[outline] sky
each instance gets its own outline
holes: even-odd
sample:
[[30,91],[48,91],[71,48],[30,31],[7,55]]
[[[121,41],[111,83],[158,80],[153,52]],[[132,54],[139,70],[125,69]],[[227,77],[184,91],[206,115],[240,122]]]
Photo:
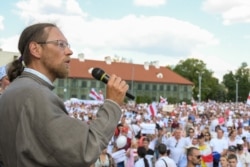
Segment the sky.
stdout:
[[240,67],[243,62],[250,64],[249,54],[250,50],[250,0],[42,0],[9,0],[1,2],[0,9],[0,47],[5,51],[17,51],[17,45],[20,34],[25,27],[32,24],[40,22],[51,22],[57,24],[64,34],[69,42],[74,53],[72,57],[77,57],[79,53],[83,53],[86,59],[103,60],[107,56],[115,57],[118,59],[139,64],[157,61],[160,66],[175,66],[181,60],[185,60],[189,58],[194,58],[202,60],[206,65],[207,69],[214,72],[213,76],[222,81],[222,77],[230,71],[234,71]]

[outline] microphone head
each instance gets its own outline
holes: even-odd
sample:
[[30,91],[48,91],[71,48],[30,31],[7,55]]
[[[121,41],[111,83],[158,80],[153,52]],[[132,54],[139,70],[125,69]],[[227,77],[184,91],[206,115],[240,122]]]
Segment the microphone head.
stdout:
[[101,80],[101,77],[104,76],[102,75],[106,73],[101,69],[99,68],[94,68],[92,71],[92,75],[95,79],[100,80]]

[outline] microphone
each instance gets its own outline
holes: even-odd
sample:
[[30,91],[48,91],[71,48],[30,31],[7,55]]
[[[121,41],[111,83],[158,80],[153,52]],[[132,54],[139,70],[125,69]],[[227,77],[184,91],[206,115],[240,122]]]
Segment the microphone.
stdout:
[[[109,75],[105,73],[102,69],[98,68],[94,68],[92,71],[92,76],[97,80],[99,80],[106,84],[107,84],[107,83],[109,79]],[[135,99],[135,96],[130,94],[131,93],[126,92],[126,97],[127,97],[133,100]]]

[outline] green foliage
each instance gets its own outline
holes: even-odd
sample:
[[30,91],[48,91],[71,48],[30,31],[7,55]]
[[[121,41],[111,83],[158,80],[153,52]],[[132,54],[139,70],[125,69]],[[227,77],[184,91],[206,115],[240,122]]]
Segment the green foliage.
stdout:
[[226,91],[224,85],[220,84],[219,85],[219,80],[217,78],[213,77],[213,73],[212,71],[207,69],[206,65],[203,61],[198,59],[190,58],[191,59],[181,60],[173,69],[173,71],[184,77],[194,83],[193,94],[193,98],[198,101],[199,87],[199,75],[201,78],[201,101],[206,101],[210,99],[216,100],[219,101],[225,101]]
[[227,101],[231,101],[235,102],[236,101],[237,93],[237,82],[238,84],[238,102],[245,102],[247,99],[250,89],[250,69],[246,67],[248,66],[246,62],[243,62],[241,65],[235,72],[231,71],[223,76],[223,83],[225,86],[227,90],[227,97],[226,95]]
[[152,101],[151,97],[150,97],[146,95],[142,96],[137,96],[136,98],[136,102],[137,104],[142,103],[148,103],[148,104],[152,103]]

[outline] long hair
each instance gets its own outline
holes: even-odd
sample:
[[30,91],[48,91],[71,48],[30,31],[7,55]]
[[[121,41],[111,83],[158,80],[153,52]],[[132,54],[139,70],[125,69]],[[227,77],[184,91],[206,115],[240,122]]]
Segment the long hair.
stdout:
[[10,64],[8,68],[7,74],[9,78],[10,82],[11,82],[16,78],[22,73],[24,69],[24,63],[25,65],[29,65],[31,61],[31,55],[29,47],[29,44],[34,41],[37,42],[42,41],[46,41],[48,37],[48,33],[46,33],[45,28],[47,28],[58,27],[54,24],[50,23],[38,23],[33,25],[32,25],[24,29],[20,36],[18,44],[18,49],[21,55],[19,59],[13,60]]

